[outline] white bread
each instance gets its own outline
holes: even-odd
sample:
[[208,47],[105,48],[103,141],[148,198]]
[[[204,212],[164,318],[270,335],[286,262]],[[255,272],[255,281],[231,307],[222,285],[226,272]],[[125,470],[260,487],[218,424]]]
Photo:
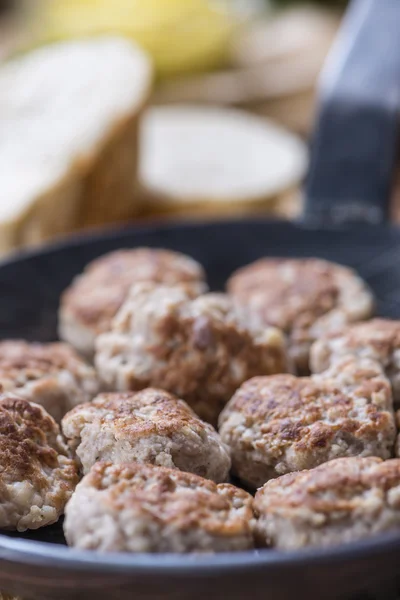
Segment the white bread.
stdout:
[[298,185],[305,173],[307,165],[307,154],[305,145],[300,139],[265,119],[237,110],[224,108],[183,105],[150,108],[144,115],[141,128],[141,155],[140,178],[148,206],[163,211],[189,214],[234,213],[271,205],[277,197]]
[[0,253],[29,243],[35,243],[85,224],[92,224],[125,217],[126,213],[134,211],[134,188],[137,150],[138,118],[150,92],[152,75],[151,66],[145,54],[130,42],[114,37],[102,37],[47,46],[13,60],[0,68],[0,187]]

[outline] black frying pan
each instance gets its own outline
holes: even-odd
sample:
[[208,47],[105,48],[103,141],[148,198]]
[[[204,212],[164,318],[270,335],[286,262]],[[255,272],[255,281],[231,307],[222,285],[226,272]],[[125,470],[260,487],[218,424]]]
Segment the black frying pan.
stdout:
[[[400,231],[385,224],[397,135],[397,114],[400,103],[400,75],[395,68],[400,62],[400,0],[358,0],[354,5],[328,65],[322,84],[323,97],[315,141],[305,219],[301,224],[254,220],[201,224],[184,224],[127,230],[79,238],[0,265],[0,337],[24,337],[34,340],[50,341],[56,338],[56,315],[60,294],[85,264],[97,256],[120,247],[151,246],[172,248],[190,254],[205,265],[212,289],[221,289],[233,270],[261,256],[317,256],[355,267],[376,292],[380,315],[400,318]],[[30,533],[0,535],[0,588],[19,594],[25,598],[101,600],[119,599],[156,600],[256,600],[321,599],[370,599],[394,600],[400,592],[400,532],[330,549],[284,553],[271,550],[200,557],[163,555],[102,555],[70,549],[64,546],[61,524]]]

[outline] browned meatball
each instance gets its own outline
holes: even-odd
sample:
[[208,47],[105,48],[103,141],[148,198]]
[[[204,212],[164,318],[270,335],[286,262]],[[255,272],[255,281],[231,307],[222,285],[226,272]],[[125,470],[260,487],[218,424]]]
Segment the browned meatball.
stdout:
[[288,334],[289,352],[299,374],[307,374],[309,370],[309,353],[312,342],[324,334],[356,321],[361,321],[371,317],[374,307],[373,296],[364,281],[351,269],[332,263],[314,258],[306,259],[290,259],[264,258],[239,270],[231,276],[227,284],[227,290],[236,300],[258,314],[265,324],[275,325]]
[[215,424],[222,408],[242,382],[254,375],[283,372],[287,368],[285,343],[282,335],[276,328],[260,327],[252,322],[244,312],[237,310],[232,301],[224,294],[208,294],[192,299],[182,288],[169,288],[148,283],[134,285],[129,297],[114,320],[111,331],[103,334],[97,338],[95,363],[101,380],[111,390],[137,390],[152,386],[170,391],[186,401],[200,417]]
[[42,405],[46,410],[57,422],[61,421],[64,414],[78,404],[89,401],[98,393],[99,386],[96,374],[93,368],[85,363],[70,346],[62,343],[52,343],[48,344],[30,343],[20,340],[10,340],[0,342],[0,386],[4,392],[14,392],[24,399]]
[[161,249],[140,248],[129,250],[119,250],[105,255],[90,263],[81,275],[77,277],[62,296],[59,317],[59,325],[60,337],[68,342],[84,355],[91,358],[94,351],[94,340],[98,334],[109,329],[111,321],[125,300],[131,286],[138,282],[149,281],[170,286],[181,285],[193,296],[199,295],[207,290],[204,271],[201,265],[193,259],[180,253]]
[[352,356],[357,359],[368,358],[377,362],[384,370],[392,385],[395,403],[400,403],[400,321],[381,319],[374,319],[368,322],[352,325],[336,333],[324,336],[313,345],[310,356],[310,362],[313,372],[319,372],[323,371],[345,356]]
[[0,528],[18,530],[35,529],[56,522],[63,513],[65,506],[78,482],[77,466],[70,456],[67,447],[64,443],[57,424],[42,407],[10,394],[0,396]]
[[257,539],[262,543],[286,550],[303,548],[309,546],[328,546],[350,542],[368,537],[375,534],[400,528],[400,460],[396,459],[385,461],[375,457],[365,458],[354,457],[336,459],[311,470],[288,474],[267,483],[257,493],[255,499],[255,508],[258,519],[256,526]]
[[377,364],[366,359],[359,361],[345,359],[321,375],[299,378],[289,375],[280,375],[254,378],[247,382],[237,391],[220,416],[220,434],[223,440],[231,449],[233,472],[250,486],[256,488],[270,479],[289,472],[312,468],[329,460],[343,456],[379,456],[386,459],[393,455],[393,448],[396,434],[390,385]]
[[231,463],[228,449],[222,442],[218,434],[211,425],[203,422],[195,415],[186,403],[165,391],[148,388],[138,392],[133,392],[102,394],[95,398],[93,402],[78,406],[66,415],[62,422],[63,431],[80,460],[86,474],[97,461],[109,461],[116,463],[139,462],[180,469],[220,482],[227,481]]
[[177,553],[237,551],[253,548],[253,522],[252,497],[244,491],[227,484],[218,484],[192,474],[170,469],[135,463],[114,465],[110,463],[97,463],[79,484],[73,497],[67,506],[64,530],[68,544],[84,549],[119,552],[146,552],[151,553],[170,552]]

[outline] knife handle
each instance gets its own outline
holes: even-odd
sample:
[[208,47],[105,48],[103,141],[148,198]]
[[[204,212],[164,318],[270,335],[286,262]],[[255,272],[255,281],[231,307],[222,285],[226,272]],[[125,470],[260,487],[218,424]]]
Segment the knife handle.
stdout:
[[320,77],[317,115],[311,153],[310,169],[306,187],[305,220],[321,224],[338,224],[352,222],[361,222],[375,224],[387,220],[398,149],[400,96],[400,0],[353,0]]

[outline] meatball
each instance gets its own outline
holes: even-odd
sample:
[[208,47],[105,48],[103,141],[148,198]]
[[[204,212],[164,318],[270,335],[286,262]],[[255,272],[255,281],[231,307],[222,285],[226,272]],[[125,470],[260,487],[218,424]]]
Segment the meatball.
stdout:
[[311,470],[288,474],[266,483],[256,494],[254,505],[258,519],[256,525],[256,536],[259,542],[285,550],[297,549],[309,546],[328,546],[355,541],[378,533],[400,528],[400,459],[384,461],[376,457],[347,457],[334,460]]
[[61,343],[42,344],[36,343],[30,343],[20,340],[0,341],[0,386],[4,392],[14,392],[20,397],[43,406],[46,410],[57,422],[61,421],[64,414],[78,404],[89,401],[98,393],[99,389],[97,377],[93,368],[85,363],[68,345]]
[[222,408],[239,386],[251,376],[285,371],[287,367],[284,337],[276,328],[263,327],[259,328],[243,313],[237,310],[231,300],[223,294],[207,294],[192,300],[183,289],[165,287],[147,283],[134,285],[129,297],[113,322],[112,330],[97,338],[95,363],[102,383],[112,390],[137,390],[152,386],[167,390],[184,399],[200,417],[214,424]]
[[56,522],[63,513],[65,505],[71,496],[78,482],[78,473],[75,461],[71,459],[68,449],[63,440],[57,424],[42,407],[10,394],[2,394],[0,398],[0,528],[22,531],[39,528]]
[[288,335],[290,356],[296,367],[298,374],[304,375],[309,373],[309,353],[312,342],[327,332],[334,331],[349,323],[368,319],[373,313],[374,303],[372,294],[363,280],[351,269],[319,259],[290,259],[264,258],[239,270],[232,275],[227,284],[227,291],[241,303],[257,313],[265,324],[273,325],[280,328]]
[[370,321],[350,326],[334,334],[328,335],[315,342],[311,350],[310,361],[312,370],[317,373],[325,370],[339,359],[345,356],[353,356],[357,358],[367,358],[377,361],[385,371],[387,376],[391,381],[395,404],[400,403],[400,321],[381,319],[374,319]]
[[67,506],[64,530],[68,544],[83,549],[119,552],[176,553],[237,551],[253,548],[252,528],[253,524],[252,497],[244,491],[227,484],[218,484],[189,473],[167,468],[135,463],[124,464],[96,463],[78,486],[75,493]]
[[116,463],[139,462],[180,469],[220,482],[227,481],[231,463],[228,449],[212,426],[201,421],[183,401],[164,391],[149,388],[142,391],[110,394],[101,394],[91,403],[78,406],[65,416],[62,423],[63,432],[76,452],[86,474],[96,461],[109,461]]
[[125,300],[131,285],[138,282],[149,281],[169,286],[182,285],[191,295],[196,296],[206,291],[205,274],[201,265],[190,257],[173,251],[147,248],[140,248],[131,250],[120,250],[105,255],[90,263],[81,275],[76,278],[62,296],[59,314],[59,330],[60,338],[68,342],[89,359],[93,357],[95,339],[98,334],[108,330],[113,318]]
[[346,456],[379,456],[387,460],[392,454],[396,434],[390,385],[377,364],[366,359],[358,362],[345,359],[323,374],[299,379],[289,374],[254,378],[245,383],[235,394],[220,416],[220,434],[222,439],[231,449],[233,472],[250,487],[255,488],[272,478],[294,471],[309,469],[335,458]]

